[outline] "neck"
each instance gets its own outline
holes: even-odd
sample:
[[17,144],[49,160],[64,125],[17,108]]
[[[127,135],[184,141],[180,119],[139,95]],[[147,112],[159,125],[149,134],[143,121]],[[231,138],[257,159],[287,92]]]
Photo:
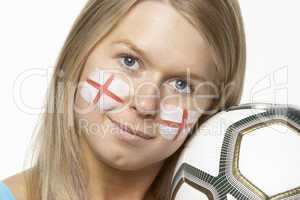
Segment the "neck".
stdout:
[[84,139],[83,144],[84,155],[86,160],[85,160],[89,176],[88,177],[88,186],[87,191],[89,196],[91,200],[97,199],[98,200],[111,200],[109,199],[118,200],[142,200],[151,199],[150,194],[147,194],[151,184],[154,180],[158,173],[163,163],[164,162],[154,163],[154,164],[138,170],[122,170],[114,168],[102,161],[94,154],[92,150],[89,146]]

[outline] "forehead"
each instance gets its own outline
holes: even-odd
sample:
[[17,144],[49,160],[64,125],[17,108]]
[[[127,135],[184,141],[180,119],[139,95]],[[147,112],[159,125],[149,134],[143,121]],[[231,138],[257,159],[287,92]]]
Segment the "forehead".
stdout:
[[203,74],[206,73],[206,77],[214,75],[214,70],[213,63],[207,43],[198,31],[192,24],[170,5],[157,1],[142,1],[132,8],[118,24],[112,32],[109,37],[112,43],[116,44],[115,41],[123,41],[121,40],[131,41],[136,46],[144,50],[148,57],[153,63],[157,67],[168,70],[168,68],[184,71],[188,68],[192,72]]

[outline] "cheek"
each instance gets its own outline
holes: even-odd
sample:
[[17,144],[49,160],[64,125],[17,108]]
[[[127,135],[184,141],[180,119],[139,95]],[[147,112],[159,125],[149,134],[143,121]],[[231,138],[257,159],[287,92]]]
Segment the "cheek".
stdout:
[[104,135],[103,131],[105,127],[102,127],[102,125],[104,121],[104,115],[98,112],[93,112],[83,113],[77,112],[75,116],[76,120],[77,128],[78,131],[80,131],[80,135],[87,135],[100,136]]
[[109,70],[97,69],[89,75],[84,81],[80,83],[79,95],[88,105],[90,107],[96,106],[99,112],[103,113],[114,109],[123,105],[129,96],[130,92],[130,88],[128,83],[119,77],[118,72],[114,70]]
[[95,104],[91,104],[87,102],[81,94],[80,91],[80,86],[76,95],[74,106],[75,117],[76,119],[77,125],[80,130],[83,129],[84,132],[88,134],[94,132],[93,130],[96,128],[95,126],[103,121],[103,117],[104,117],[103,113],[99,112],[97,107]]
[[208,113],[211,105],[214,101],[219,101],[219,100],[221,97],[220,90],[218,89],[219,87],[212,82],[204,82],[206,83],[202,83],[198,84],[195,90],[195,94],[192,99],[192,104],[191,104],[193,108],[194,109],[202,113],[207,111]]
[[191,110],[177,106],[171,105],[161,105],[159,119],[157,119],[157,123],[159,128],[159,131],[162,137],[168,140],[176,141],[180,135],[181,136],[186,137],[200,115],[200,113],[193,110]]

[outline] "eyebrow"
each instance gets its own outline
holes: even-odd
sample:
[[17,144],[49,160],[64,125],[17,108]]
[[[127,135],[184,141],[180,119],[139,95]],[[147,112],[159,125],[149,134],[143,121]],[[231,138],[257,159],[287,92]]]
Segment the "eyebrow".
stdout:
[[[140,55],[146,62],[152,65],[153,65],[153,62],[151,62],[151,58],[150,60],[146,52],[146,51],[134,44],[131,40],[127,39],[120,39],[115,41],[111,43],[115,45],[122,44],[126,46],[126,47],[132,50],[136,53]],[[197,79],[201,81],[206,81],[206,79],[202,76],[191,72],[190,75],[191,78]],[[185,74],[186,76],[186,71]]]
[[132,50],[136,53],[138,54],[145,59],[148,63],[153,64],[149,58],[148,57],[146,51],[139,47],[129,40],[127,39],[121,39],[117,40],[111,43],[114,44],[122,44],[126,46],[128,48]]

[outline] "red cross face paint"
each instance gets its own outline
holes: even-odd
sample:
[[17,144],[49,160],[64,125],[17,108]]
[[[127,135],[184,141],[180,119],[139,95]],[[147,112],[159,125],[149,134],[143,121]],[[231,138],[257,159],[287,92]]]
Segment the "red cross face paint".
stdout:
[[165,106],[161,106],[160,112],[160,116],[157,122],[159,125],[159,130],[161,135],[165,138],[171,140],[175,140],[178,136],[180,134],[184,134],[188,133],[193,125],[196,121],[200,115],[199,112],[190,110],[184,109],[180,107],[172,105],[163,105]]
[[84,83],[80,93],[84,100],[91,104],[96,104],[101,112],[109,111],[119,106],[125,102],[126,97],[128,97],[130,91],[129,86],[126,82],[119,78],[113,73],[109,71],[101,70],[98,69],[90,75]]

